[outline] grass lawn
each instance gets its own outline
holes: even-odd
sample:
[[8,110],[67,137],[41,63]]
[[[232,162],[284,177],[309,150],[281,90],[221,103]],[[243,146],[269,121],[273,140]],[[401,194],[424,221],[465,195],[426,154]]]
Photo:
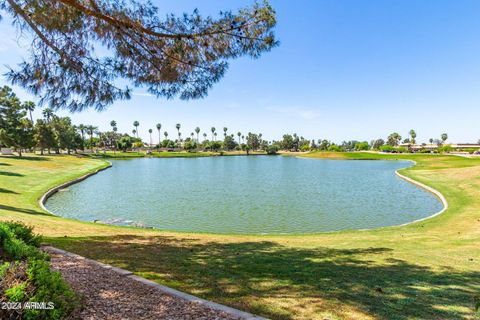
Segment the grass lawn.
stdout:
[[480,302],[480,159],[470,159],[454,156],[424,155],[390,155],[366,153],[320,153],[303,155],[315,158],[372,159],[409,159],[417,162],[417,166],[401,171],[405,175],[438,189],[449,201],[449,209],[443,214],[432,219],[401,227],[390,227],[367,231],[348,231],[298,236],[276,236],[222,235],[166,232],[100,225],[59,218],[47,214],[38,207],[37,200],[48,188],[107,164],[102,160],[61,156],[20,158],[0,157],[0,218],[6,220],[20,220],[35,226],[37,232],[44,234],[47,242],[82,255],[134,271],[138,275],[198,296],[275,319],[479,319],[480,313],[475,313],[475,305]]

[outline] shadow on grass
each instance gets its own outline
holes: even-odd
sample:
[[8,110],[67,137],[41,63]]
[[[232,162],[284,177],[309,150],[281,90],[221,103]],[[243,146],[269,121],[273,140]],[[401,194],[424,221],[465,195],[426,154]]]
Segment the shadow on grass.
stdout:
[[[195,239],[180,239],[164,236],[141,237],[133,236],[114,236],[110,237],[62,238],[48,239],[62,248],[133,271],[142,276],[180,290],[198,294],[205,298],[275,319],[291,319],[301,311],[306,313],[306,318],[312,318],[320,312],[330,312],[349,319],[352,314],[342,314],[344,307],[382,319],[464,319],[474,315],[474,298],[480,288],[480,272],[460,272],[445,268],[440,271],[390,258],[394,252],[387,248],[334,249],[326,247],[306,248],[289,247],[268,241],[234,243],[202,242]],[[380,262],[372,261],[380,257]]]
[[[16,207],[9,206],[0,204],[0,210],[12,211],[17,212],[30,214],[39,215],[49,215],[41,211],[37,210],[28,209]],[[10,192],[6,192],[9,193],[16,193],[12,191]]]
[[16,192],[8,189],[0,188],[0,193],[15,194],[19,194]]
[[6,171],[0,171],[0,175],[8,176],[23,177],[24,175],[19,173]]
[[0,163],[0,166],[11,166],[11,164],[5,163]]
[[0,156],[0,160],[2,158],[15,159],[19,160],[36,161],[49,161],[49,159],[43,156],[6,156]]

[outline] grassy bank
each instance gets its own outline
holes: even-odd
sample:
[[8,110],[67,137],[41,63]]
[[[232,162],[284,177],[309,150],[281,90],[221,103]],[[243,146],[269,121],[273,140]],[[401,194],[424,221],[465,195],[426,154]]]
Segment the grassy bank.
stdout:
[[59,247],[108,263],[131,270],[137,274],[160,283],[225,304],[276,319],[474,319],[479,315],[475,311],[475,305],[480,299],[480,160],[438,155],[396,155],[365,153],[311,153],[303,156],[316,158],[345,159],[406,159],[416,161],[417,165],[401,173],[439,190],[448,200],[449,208],[445,213],[432,219],[401,227],[392,227],[366,231],[349,231],[301,236],[244,236],[177,233],[99,225],[54,217],[46,214],[38,207],[37,199],[50,187],[106,164],[101,160],[62,156],[19,158],[0,157],[0,218],[20,220],[35,226],[37,231],[47,236],[47,240]]

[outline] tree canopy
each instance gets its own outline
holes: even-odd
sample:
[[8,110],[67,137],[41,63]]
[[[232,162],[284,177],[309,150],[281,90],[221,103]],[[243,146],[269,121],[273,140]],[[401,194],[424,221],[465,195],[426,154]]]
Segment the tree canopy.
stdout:
[[131,87],[118,84],[126,81],[137,87],[143,87],[158,97],[192,99],[204,97],[212,86],[222,78],[228,67],[228,60],[246,55],[255,58],[279,44],[272,31],[276,23],[275,12],[268,2],[256,3],[235,13],[230,11],[222,12],[216,17],[203,17],[196,9],[192,13],[179,16],[171,14],[161,19],[157,8],[149,1],[118,0],[0,0],[0,8],[12,16],[15,24],[21,32],[30,32],[33,36],[29,58],[21,63],[16,70],[11,68],[7,75],[10,81],[42,97],[40,104],[47,104],[55,109],[64,108],[75,112],[91,107],[100,111],[118,99],[128,99],[131,95]]

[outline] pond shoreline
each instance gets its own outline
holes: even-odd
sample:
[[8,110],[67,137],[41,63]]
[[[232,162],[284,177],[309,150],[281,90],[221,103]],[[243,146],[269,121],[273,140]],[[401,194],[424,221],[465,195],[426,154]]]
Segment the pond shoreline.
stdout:
[[[403,170],[407,168],[403,168],[395,170],[395,175],[408,182],[422,189],[427,191],[435,196],[443,206],[441,210],[431,215],[405,223],[386,226],[382,226],[370,228],[323,231],[299,233],[298,232],[288,233],[272,233],[268,232],[262,233],[253,233],[252,235],[264,236],[271,235],[309,235],[347,231],[364,231],[388,228],[405,226],[436,217],[444,212],[448,209],[448,203],[444,196],[438,191],[426,185],[405,176],[399,173],[399,170]],[[45,205],[48,199],[60,190],[84,180],[100,172],[112,167],[112,162],[102,159],[107,165],[73,180],[64,183],[50,189],[42,196],[39,202],[42,209],[55,216],[63,218],[47,209]],[[240,235],[244,233],[229,232],[225,233],[202,231],[188,231],[164,229],[146,225],[120,225],[103,221],[89,221],[74,219],[79,221],[90,222],[113,226],[130,227],[140,229],[148,229],[162,231],[183,232],[205,234]],[[406,160],[415,166],[416,162],[412,160]],[[406,161],[402,159],[394,159],[398,161]],[[340,160],[338,159],[322,159],[325,160]],[[144,157],[147,158],[158,158],[156,157]]]
[[95,175],[100,172],[105,170],[111,168],[113,164],[109,161],[105,160],[102,160],[106,162],[106,165],[99,168],[92,172],[86,174],[82,176],[69,181],[63,183],[50,189],[45,193],[42,196],[39,200],[39,204],[42,209],[46,211],[50,214],[55,216],[62,217],[53,213],[46,208],[45,205],[46,202],[49,198],[60,190],[72,185],[80,182],[86,179],[91,176]]

